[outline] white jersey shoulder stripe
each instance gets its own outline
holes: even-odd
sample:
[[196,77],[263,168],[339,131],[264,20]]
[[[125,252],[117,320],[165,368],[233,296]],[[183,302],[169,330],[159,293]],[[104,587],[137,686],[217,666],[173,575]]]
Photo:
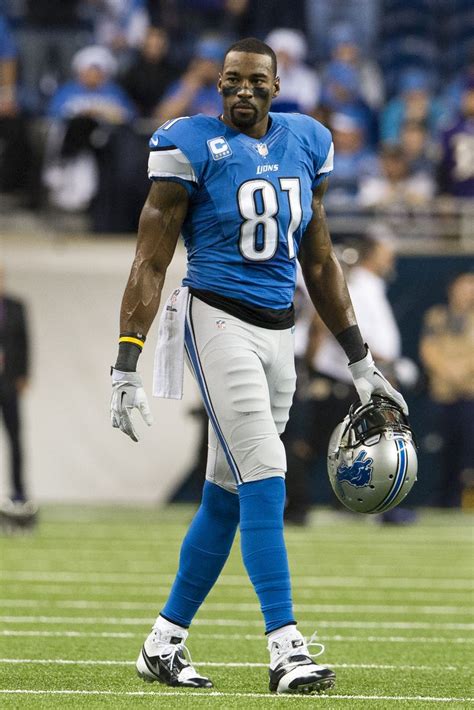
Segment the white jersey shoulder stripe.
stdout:
[[318,175],[333,171],[334,151],[334,146],[332,141],[325,161],[317,173]]
[[149,156],[148,165],[148,178],[167,178],[174,177],[197,183],[197,178],[192,165],[189,160],[179,148],[171,148],[168,150],[151,151]]

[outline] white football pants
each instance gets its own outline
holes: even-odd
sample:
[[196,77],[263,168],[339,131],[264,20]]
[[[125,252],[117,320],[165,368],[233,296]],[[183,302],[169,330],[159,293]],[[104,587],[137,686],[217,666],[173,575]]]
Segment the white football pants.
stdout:
[[190,295],[186,317],[185,342],[188,363],[197,381],[210,421],[208,458],[206,479],[235,494],[238,484],[278,476],[285,477],[287,456],[279,436],[284,430],[288,419],[296,382],[293,341],[293,329],[271,330],[250,324],[209,305]]

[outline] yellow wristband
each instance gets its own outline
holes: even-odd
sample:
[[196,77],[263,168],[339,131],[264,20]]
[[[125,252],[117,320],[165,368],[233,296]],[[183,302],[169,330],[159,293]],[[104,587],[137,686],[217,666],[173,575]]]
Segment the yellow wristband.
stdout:
[[119,343],[125,342],[129,342],[134,344],[143,349],[144,343],[144,341],[134,337],[125,336],[121,336],[120,338],[119,336]]

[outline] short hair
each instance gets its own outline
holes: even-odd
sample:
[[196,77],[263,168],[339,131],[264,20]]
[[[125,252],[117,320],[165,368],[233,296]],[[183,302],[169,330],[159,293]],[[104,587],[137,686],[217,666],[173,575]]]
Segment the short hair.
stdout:
[[239,52],[259,54],[267,55],[271,58],[272,70],[276,77],[277,71],[277,60],[276,55],[272,48],[262,41],[254,37],[250,37],[237,41],[228,48],[225,54],[224,60],[230,52]]

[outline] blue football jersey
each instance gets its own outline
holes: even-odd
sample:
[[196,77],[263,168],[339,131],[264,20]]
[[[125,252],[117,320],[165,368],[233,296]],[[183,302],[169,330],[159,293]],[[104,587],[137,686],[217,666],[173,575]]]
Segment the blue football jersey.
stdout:
[[217,118],[199,115],[171,120],[162,125],[150,139],[149,177],[156,180],[175,180],[184,185],[190,196],[189,208],[182,230],[188,257],[187,272],[183,285],[220,294],[261,308],[282,309],[290,306],[294,295],[296,276],[296,259],[302,236],[312,216],[312,190],[332,171],[333,151],[330,131],[307,115],[271,113],[271,125],[266,135],[259,139],[252,138],[229,127]]

